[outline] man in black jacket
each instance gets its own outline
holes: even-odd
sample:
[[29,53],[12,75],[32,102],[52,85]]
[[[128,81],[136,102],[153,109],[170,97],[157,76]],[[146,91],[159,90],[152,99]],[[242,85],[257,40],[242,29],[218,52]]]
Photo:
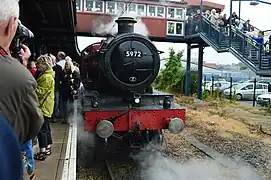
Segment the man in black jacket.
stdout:
[[63,114],[61,114],[60,109],[60,95],[59,90],[61,82],[61,76],[63,76],[63,71],[61,65],[60,65],[56,63],[54,67],[53,68],[54,72],[55,70],[55,97],[54,112],[52,118],[52,122],[55,123],[57,122],[57,118],[62,118],[63,116]]

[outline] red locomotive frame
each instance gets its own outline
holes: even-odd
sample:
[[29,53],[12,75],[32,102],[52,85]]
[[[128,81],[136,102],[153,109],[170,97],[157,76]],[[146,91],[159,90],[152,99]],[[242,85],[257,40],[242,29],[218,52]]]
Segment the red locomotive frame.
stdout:
[[[168,129],[169,124],[172,118],[177,118],[175,117],[182,119],[185,123],[185,109],[161,109],[157,110],[149,109],[150,110],[131,109],[127,114],[117,119],[114,123],[114,130],[117,131],[128,131],[133,128],[133,127],[138,121],[140,124],[140,129],[138,130],[147,130],[145,129],[153,130]],[[107,119],[110,117],[117,116],[123,112],[121,111],[95,111],[91,112],[85,112],[84,119],[85,117],[85,131],[94,132],[96,131],[97,124],[102,120]]]

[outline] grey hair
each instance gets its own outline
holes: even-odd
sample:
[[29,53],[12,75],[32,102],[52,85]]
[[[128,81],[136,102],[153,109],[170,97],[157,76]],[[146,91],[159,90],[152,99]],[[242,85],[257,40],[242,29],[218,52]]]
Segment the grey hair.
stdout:
[[6,21],[10,18],[9,17],[13,16],[19,18],[19,0],[1,0],[0,13],[0,22],[2,21]]

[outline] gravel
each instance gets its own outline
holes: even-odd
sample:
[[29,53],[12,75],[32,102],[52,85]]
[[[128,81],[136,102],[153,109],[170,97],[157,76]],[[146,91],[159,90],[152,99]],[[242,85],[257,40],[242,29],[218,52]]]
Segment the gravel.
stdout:
[[232,138],[221,137],[217,132],[200,129],[192,133],[198,140],[202,142],[208,146],[232,159],[233,161],[237,162],[240,166],[247,167],[253,171],[255,171],[265,179],[270,180],[271,178],[271,149],[258,139],[250,137],[245,136],[235,132],[226,132],[232,134]]

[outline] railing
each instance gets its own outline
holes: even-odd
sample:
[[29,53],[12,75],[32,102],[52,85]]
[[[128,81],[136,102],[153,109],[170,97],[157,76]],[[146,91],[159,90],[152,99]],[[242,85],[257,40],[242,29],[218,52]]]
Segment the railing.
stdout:
[[202,16],[201,30],[201,34],[202,33],[210,39],[211,43],[215,43],[214,44],[217,48],[221,50],[222,49],[227,49],[229,43],[228,38],[227,34],[226,36],[227,28],[225,27],[220,27],[216,25],[211,23],[206,17]]
[[234,28],[232,28],[231,41],[231,46],[230,48],[238,53],[241,57],[246,59],[252,64],[260,69],[261,69],[261,65],[262,55],[263,45],[261,45],[254,40],[253,39],[242,32]]

